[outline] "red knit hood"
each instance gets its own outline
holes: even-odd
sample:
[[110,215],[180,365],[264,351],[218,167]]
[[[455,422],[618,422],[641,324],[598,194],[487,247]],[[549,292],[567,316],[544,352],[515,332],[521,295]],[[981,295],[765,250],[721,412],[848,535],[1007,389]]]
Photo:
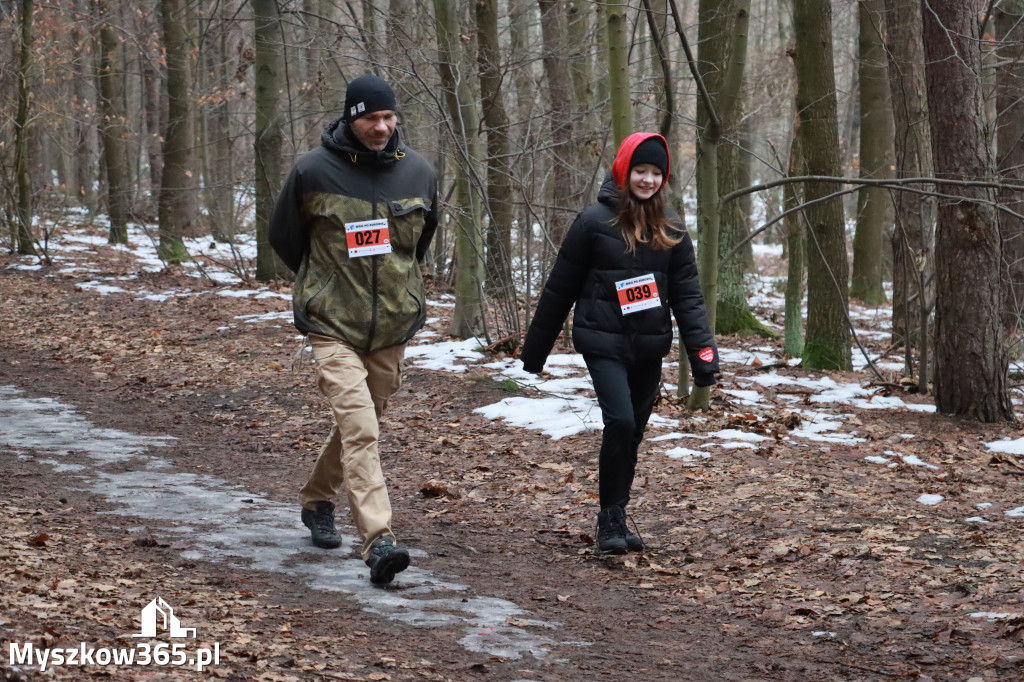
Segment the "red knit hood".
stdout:
[[630,162],[637,147],[646,140],[653,137],[659,139],[665,145],[666,153],[669,158],[669,167],[667,167],[663,177],[663,186],[667,183],[670,169],[670,157],[667,142],[661,134],[637,132],[627,136],[620,145],[612,166],[612,175],[620,189],[625,189],[629,176]]

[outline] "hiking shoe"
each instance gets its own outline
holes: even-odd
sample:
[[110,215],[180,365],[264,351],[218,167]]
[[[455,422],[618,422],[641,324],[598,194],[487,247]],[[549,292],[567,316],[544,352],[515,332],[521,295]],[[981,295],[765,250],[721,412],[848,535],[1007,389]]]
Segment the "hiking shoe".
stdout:
[[617,505],[599,510],[597,525],[597,545],[599,552],[611,554],[623,554],[627,552],[628,548],[625,535],[625,522],[623,508]]
[[[623,529],[625,542],[629,551],[642,551],[645,546],[633,519],[624,514]],[[632,525],[632,530],[629,526]]]
[[318,547],[331,549],[340,547],[342,543],[342,537],[337,531],[334,524],[334,513],[335,505],[328,501],[318,501],[316,511],[307,510],[304,506],[301,513],[301,520],[310,530],[313,544]]
[[393,538],[389,536],[380,536],[371,543],[369,556],[365,562],[370,568],[370,582],[376,585],[382,585],[390,583],[397,573],[404,571],[410,565],[410,556],[408,550],[396,546]]

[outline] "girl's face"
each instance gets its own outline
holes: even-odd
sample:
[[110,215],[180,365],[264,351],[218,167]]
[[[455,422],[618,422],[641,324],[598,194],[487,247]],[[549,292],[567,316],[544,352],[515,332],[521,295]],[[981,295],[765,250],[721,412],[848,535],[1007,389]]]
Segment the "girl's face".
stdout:
[[636,165],[631,168],[629,176],[628,185],[630,191],[638,200],[645,200],[650,198],[656,194],[662,186],[663,180],[663,175],[661,169],[653,164],[642,163]]

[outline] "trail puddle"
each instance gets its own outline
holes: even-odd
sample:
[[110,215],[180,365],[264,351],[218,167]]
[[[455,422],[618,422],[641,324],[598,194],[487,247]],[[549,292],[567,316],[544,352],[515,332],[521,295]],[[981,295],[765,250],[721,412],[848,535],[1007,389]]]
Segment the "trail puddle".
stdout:
[[[151,452],[172,442],[174,438],[145,436],[97,427],[77,414],[75,408],[48,398],[30,398],[13,386],[0,386],[0,449],[14,449],[21,458],[32,459],[80,480],[83,489],[101,495],[117,507],[113,513],[153,522],[154,530],[182,535],[185,558],[223,563],[242,569],[274,572],[300,578],[317,591],[342,592],[369,612],[417,627],[459,627],[465,635],[457,641],[467,650],[505,658],[520,658],[525,652],[542,659],[557,642],[538,631],[557,629],[557,624],[533,619],[527,611],[507,600],[473,594],[469,587],[412,566],[396,580],[402,590],[374,588],[368,581],[368,570],[360,558],[348,555],[346,549],[330,554],[313,548],[295,507],[259,496],[214,476],[175,471],[169,461]],[[346,535],[344,548],[350,548],[358,542],[354,535]],[[68,456],[83,455],[72,462]]]

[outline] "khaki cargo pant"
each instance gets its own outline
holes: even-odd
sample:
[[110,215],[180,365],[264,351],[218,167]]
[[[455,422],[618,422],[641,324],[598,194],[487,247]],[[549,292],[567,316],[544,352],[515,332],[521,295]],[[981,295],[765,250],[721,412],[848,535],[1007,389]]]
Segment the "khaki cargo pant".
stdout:
[[351,515],[363,542],[362,555],[364,560],[368,557],[370,542],[382,535],[394,536],[390,527],[392,512],[378,452],[379,420],[388,400],[401,386],[401,372],[405,349],[405,343],[364,355],[358,353],[350,346],[334,338],[309,334],[320,391],[327,398],[336,420],[320,452],[308,481],[300,491],[300,502],[306,509],[315,510],[317,502],[334,498],[342,486],[346,487]]

